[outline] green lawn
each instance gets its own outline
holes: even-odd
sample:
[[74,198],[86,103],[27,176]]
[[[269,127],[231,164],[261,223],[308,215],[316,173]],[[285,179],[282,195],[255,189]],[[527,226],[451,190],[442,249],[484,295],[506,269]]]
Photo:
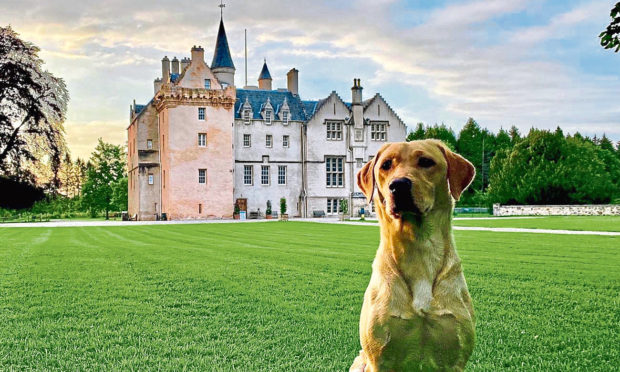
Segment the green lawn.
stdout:
[[493,227],[528,228],[545,229],[582,230],[597,231],[611,231],[620,232],[620,216],[549,216],[547,217],[542,217],[518,219],[506,218],[500,218],[489,220],[454,220],[454,226],[460,226]]
[[[277,223],[219,224],[77,228],[0,228],[0,370],[103,370],[307,371],[346,371],[359,349],[357,325],[363,295],[378,242],[378,227],[289,222]],[[457,231],[455,235],[477,313],[477,343],[468,370],[614,370],[620,363],[620,319],[619,304],[620,280],[619,237],[577,236]]]

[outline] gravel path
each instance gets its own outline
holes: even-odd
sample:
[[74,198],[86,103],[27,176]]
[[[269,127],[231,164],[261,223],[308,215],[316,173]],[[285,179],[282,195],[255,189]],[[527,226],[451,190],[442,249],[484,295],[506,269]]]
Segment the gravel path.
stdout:
[[[266,220],[207,220],[167,221],[57,221],[30,223],[10,223],[0,224],[0,230],[4,227],[76,227],[109,226],[131,226],[154,225],[192,224],[215,223],[270,223],[277,222],[277,220]],[[549,234],[582,235],[620,236],[620,232],[596,231],[563,230],[543,229],[515,228],[468,227],[462,226],[453,226],[454,230],[482,231],[499,232],[513,232],[528,233]],[[321,223],[366,226],[377,226],[376,224],[367,222],[341,221],[336,218],[296,218],[291,221]],[[455,220],[469,220],[478,219],[482,220],[495,219],[507,219],[540,218],[538,217],[488,217],[484,218],[455,218]]]

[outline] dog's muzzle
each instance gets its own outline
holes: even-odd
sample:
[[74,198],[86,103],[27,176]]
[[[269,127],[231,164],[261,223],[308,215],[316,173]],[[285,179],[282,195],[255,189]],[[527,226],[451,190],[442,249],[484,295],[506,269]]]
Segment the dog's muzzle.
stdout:
[[392,214],[400,217],[401,214],[406,212],[419,213],[419,211],[414,202],[412,192],[412,183],[410,179],[406,178],[399,178],[392,181],[389,186],[390,191],[393,199]]

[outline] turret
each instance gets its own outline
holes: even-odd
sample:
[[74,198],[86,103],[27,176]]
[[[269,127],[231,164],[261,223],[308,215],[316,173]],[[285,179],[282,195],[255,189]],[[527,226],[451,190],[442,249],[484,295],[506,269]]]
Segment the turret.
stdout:
[[221,18],[218,33],[215,48],[213,59],[211,65],[211,70],[223,86],[230,85],[234,85],[234,81],[235,67],[230,52],[223,21]]
[[265,61],[258,79],[259,89],[264,90],[272,90],[272,79],[265,60]]

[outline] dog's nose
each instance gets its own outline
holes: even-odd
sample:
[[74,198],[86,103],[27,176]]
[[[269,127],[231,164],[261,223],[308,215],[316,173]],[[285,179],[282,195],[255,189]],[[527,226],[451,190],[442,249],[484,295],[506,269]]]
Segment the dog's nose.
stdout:
[[411,192],[412,182],[407,178],[399,178],[394,180],[390,183],[389,188],[392,194],[410,193]]

